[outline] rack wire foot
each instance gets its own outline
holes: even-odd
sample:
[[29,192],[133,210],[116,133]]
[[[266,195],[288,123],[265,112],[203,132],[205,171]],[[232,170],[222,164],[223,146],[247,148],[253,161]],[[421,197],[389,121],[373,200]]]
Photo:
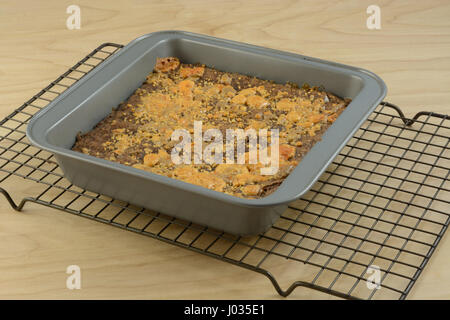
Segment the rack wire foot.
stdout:
[[298,287],[302,287],[322,292],[331,295],[344,299],[349,300],[361,300],[357,298],[325,287],[324,287],[313,284],[309,282],[303,281],[296,281],[289,286],[288,289],[284,290],[281,288],[279,284],[270,272],[262,269],[254,270],[254,271],[262,274],[268,278],[279,295],[286,298]]
[[384,101],[380,103],[380,104],[391,108],[395,110],[399,115],[401,119],[404,123],[406,126],[410,126],[416,122],[420,117],[425,116],[434,117],[444,119],[448,118],[448,116],[446,115],[432,112],[424,111],[419,112],[415,114],[413,118],[407,118],[404,114],[400,107],[394,104],[389,102]]
[[4,189],[0,187],[0,193],[4,195],[4,196],[7,200],[12,208],[17,211],[21,212],[25,204],[26,203],[30,201],[34,202],[35,199],[31,197],[29,197],[23,198],[19,204],[19,205],[16,204],[8,192]]

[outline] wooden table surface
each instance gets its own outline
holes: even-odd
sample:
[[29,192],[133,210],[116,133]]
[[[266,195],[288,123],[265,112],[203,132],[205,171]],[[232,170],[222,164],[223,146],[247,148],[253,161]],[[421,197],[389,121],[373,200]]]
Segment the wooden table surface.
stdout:
[[[450,1],[357,0],[351,1],[288,1],[284,0],[232,1],[199,0],[183,1],[122,1],[48,1],[23,1],[3,0],[0,6],[0,115],[2,119],[102,42],[126,43],[143,34],[160,30],[173,29],[191,31],[312,56],[369,69],[383,78],[389,88],[386,100],[399,105],[410,116],[421,110],[450,114]],[[201,299],[218,298],[269,299],[278,297],[271,284],[264,276],[152,239],[33,204],[27,205],[22,213],[14,212],[3,197],[0,202],[0,298],[59,298],[70,299],[89,298],[138,299],[147,298]],[[450,239],[447,234],[409,296],[413,299],[428,298],[450,299]],[[66,266],[79,265],[82,271],[82,290],[66,289]],[[366,26],[366,7],[376,3],[381,9],[381,30],[369,30]],[[76,3],[81,9],[81,29],[69,30],[66,26],[66,7]],[[299,287],[289,298],[294,299],[327,299],[331,296]],[[19,183],[9,187],[16,201],[31,191]]]

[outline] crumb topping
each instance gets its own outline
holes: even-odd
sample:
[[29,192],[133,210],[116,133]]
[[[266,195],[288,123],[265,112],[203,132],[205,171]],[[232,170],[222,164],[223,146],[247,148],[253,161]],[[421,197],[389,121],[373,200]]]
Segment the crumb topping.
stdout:
[[[294,84],[280,84],[236,73],[227,73],[202,65],[183,64],[177,57],[157,58],[153,72],[149,74],[143,85],[135,91],[133,95],[88,133],[78,135],[73,150],[205,187],[217,191],[245,198],[257,198],[268,195],[276,189],[325,131],[336,119],[349,103],[350,99],[342,99],[317,87],[304,86],[300,87]],[[172,149],[177,142],[171,141],[171,136],[175,129],[184,129],[194,133],[194,121],[203,121],[203,132],[214,127],[222,131],[224,138],[226,129],[278,129],[280,134],[279,139],[279,171],[273,175],[261,175],[262,164],[249,164],[247,151],[245,164],[225,164],[225,158],[222,164],[188,164],[176,165],[172,162],[170,154]]]

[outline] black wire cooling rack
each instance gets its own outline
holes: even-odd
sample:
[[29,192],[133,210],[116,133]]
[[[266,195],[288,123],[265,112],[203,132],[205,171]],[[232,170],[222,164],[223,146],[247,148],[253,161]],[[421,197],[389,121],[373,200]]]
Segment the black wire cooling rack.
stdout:
[[[119,50],[123,45],[104,43],[0,122],[0,191],[14,208],[20,212],[26,202],[33,202],[152,237],[262,274],[269,278],[277,292],[282,296],[288,296],[297,286],[305,287],[347,299],[405,299],[441,240],[449,224],[450,185],[449,181],[450,155],[449,143],[450,131],[448,116],[422,111],[410,120],[406,118],[398,107],[384,101],[364,124],[308,193],[303,198],[294,202],[270,230],[258,236],[250,237],[239,237],[170,217],[76,187],[66,180],[52,155],[31,145],[26,138],[26,127],[29,119],[61,93],[99,64]],[[34,195],[24,198],[17,206],[6,190],[10,184],[19,181]],[[370,287],[370,276],[378,275],[379,290]],[[284,275],[289,275],[290,279],[282,281],[289,287],[284,291],[279,284]],[[26,181],[34,185],[32,189],[25,186]]]

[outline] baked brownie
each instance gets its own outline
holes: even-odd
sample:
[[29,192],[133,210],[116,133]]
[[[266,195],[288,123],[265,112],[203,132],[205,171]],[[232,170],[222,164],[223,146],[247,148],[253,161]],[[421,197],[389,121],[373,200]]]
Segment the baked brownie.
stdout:
[[[90,155],[166,176],[239,197],[252,198],[264,197],[274,191],[312,147],[348,104],[351,100],[340,98],[318,87],[300,86],[291,83],[281,84],[237,73],[224,72],[199,64],[184,64],[174,57],[158,58],[153,72],[148,75],[146,81],[131,95],[127,101],[123,102],[89,132],[78,135],[72,149]],[[279,130],[279,169],[274,175],[261,175],[262,164],[227,164],[225,160],[220,164],[201,163],[197,164],[175,164],[171,158],[172,149],[178,142],[170,138],[175,129],[185,129],[192,133],[194,129],[194,121],[203,121],[203,131],[213,128],[219,129],[225,138],[227,129],[256,129]],[[249,145],[246,141],[246,157],[248,158]]]

